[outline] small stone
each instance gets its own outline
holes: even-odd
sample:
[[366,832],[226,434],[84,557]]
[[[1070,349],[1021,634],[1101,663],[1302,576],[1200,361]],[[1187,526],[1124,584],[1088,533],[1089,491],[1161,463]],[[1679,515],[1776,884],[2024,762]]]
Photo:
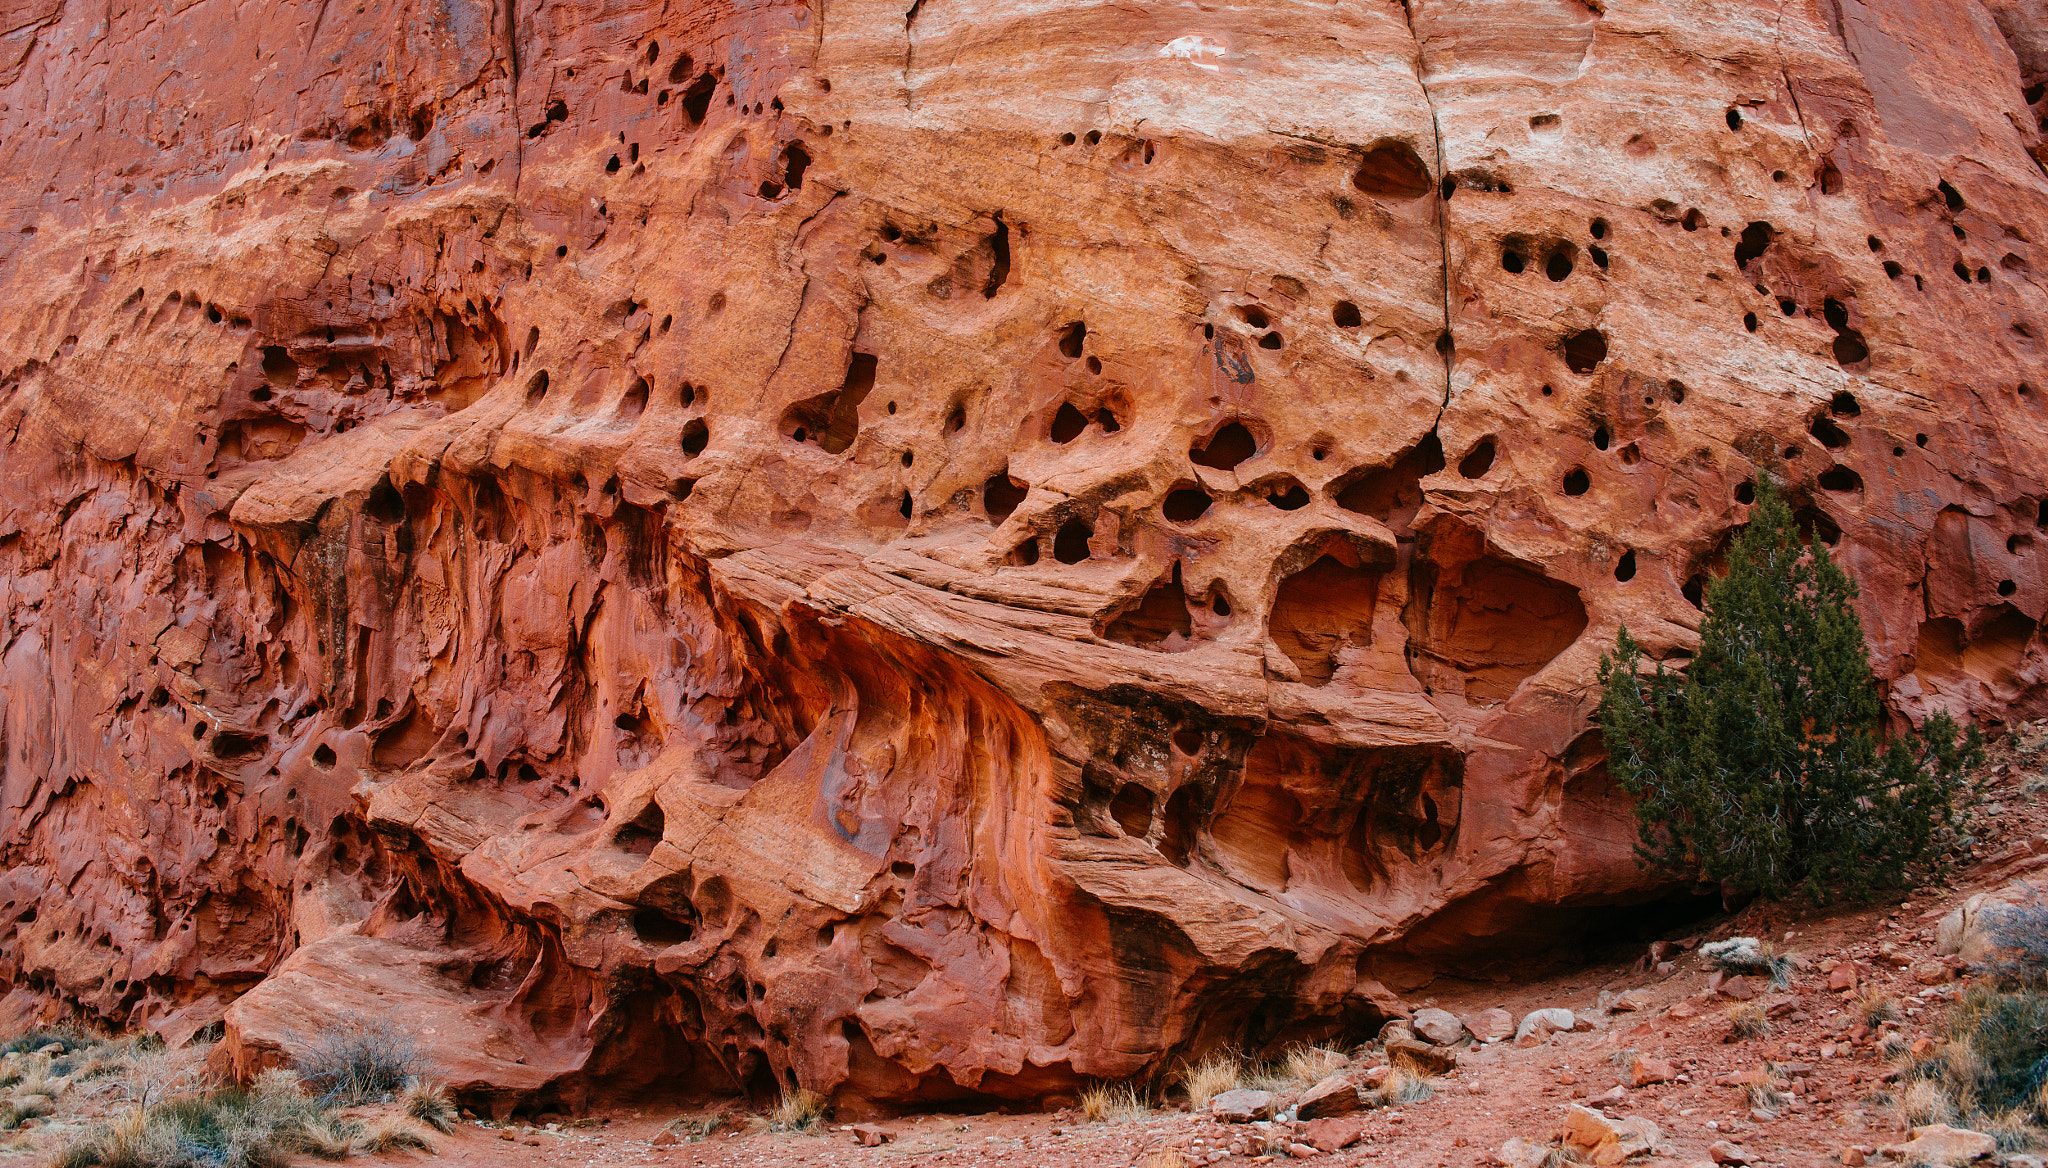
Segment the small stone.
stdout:
[[1754,982],[1742,975],[1736,975],[1725,979],[1718,987],[1717,992],[1724,997],[1739,1001],[1746,1001],[1756,997],[1757,990]]
[[1854,962],[1842,962],[1828,973],[1827,987],[1832,992],[1842,992],[1855,989],[1858,984],[1858,971]]
[[501,1130],[499,1134],[500,1139],[506,1141],[511,1141],[516,1142],[518,1137],[511,1131]]
[[668,1147],[678,1145],[685,1141],[673,1131],[664,1130],[651,1141],[652,1146],[659,1147]]
[[1626,1082],[1629,1087],[1638,1088],[1657,1083],[1667,1082],[1677,1078],[1677,1068],[1669,1061],[1639,1054],[1632,1059],[1627,1070]]
[[1708,1153],[1714,1164],[1727,1165],[1746,1165],[1752,1162],[1750,1153],[1737,1144],[1727,1141],[1718,1141],[1709,1146]]
[[1210,1101],[1209,1110],[1219,1121],[1229,1123],[1247,1123],[1270,1118],[1276,1110],[1276,1097],[1270,1092],[1246,1089],[1238,1089],[1220,1093]]
[[1839,1155],[1840,1162],[1848,1168],[1859,1168],[1866,1163],[1866,1157],[1860,1149],[1850,1146],[1842,1149]]
[[1931,986],[1943,984],[1953,979],[1953,971],[1946,962],[1933,960],[1915,962],[1910,968],[1911,977],[1922,985]]
[[1289,1154],[1298,1159],[1305,1159],[1314,1157],[1320,1154],[1317,1149],[1306,1144],[1296,1142],[1288,1145]]
[[1362,1080],[1368,1087],[1377,1087],[1384,1083],[1391,1073],[1391,1067],[1384,1065],[1376,1065],[1369,1068],[1363,1073]]
[[1447,1011],[1431,1007],[1417,1010],[1410,1020],[1410,1028],[1416,1036],[1434,1045],[1445,1046],[1459,1042],[1466,1037],[1466,1027],[1458,1018]]
[[852,1133],[857,1144],[864,1147],[876,1147],[892,1141],[895,1133],[877,1124],[854,1124],[852,1128]]
[[1681,1019],[1695,1018],[1700,1012],[1698,1008],[1687,1002],[1679,1002],[1670,1007],[1667,1012],[1670,1017]]
[[1550,1149],[1543,1144],[1520,1137],[1514,1137],[1503,1144],[1495,1157],[1504,1168],[1540,1168],[1549,1158]]

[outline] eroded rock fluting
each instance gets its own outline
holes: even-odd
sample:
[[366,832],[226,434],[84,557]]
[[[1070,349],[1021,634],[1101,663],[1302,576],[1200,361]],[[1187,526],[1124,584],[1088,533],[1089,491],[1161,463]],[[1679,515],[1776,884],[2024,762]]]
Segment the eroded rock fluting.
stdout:
[[10,1014],[58,1010],[183,1037],[220,1021],[243,1070],[342,1012],[397,1013],[473,1102],[567,1104],[647,1089],[819,1089],[849,1105],[1024,1096],[1160,1070],[1213,1043],[1264,1044],[1371,1024],[1434,970],[1518,958],[1567,938],[1589,909],[1657,898],[1588,722],[1594,664],[1620,623],[1674,663],[1695,643],[1701,588],[1766,469],[1851,569],[1892,709],[2003,718],[2043,709],[2048,374],[2042,367],[2048,29],[2019,3],[1438,0],[1016,8],[953,0],[727,5],[154,3],[123,9],[16,3],[0,61],[0,780],[0,977]]

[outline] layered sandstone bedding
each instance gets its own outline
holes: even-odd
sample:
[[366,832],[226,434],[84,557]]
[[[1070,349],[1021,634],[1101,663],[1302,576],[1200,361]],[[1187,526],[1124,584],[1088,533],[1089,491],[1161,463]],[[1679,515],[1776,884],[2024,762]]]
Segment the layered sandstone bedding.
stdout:
[[1892,710],[2006,719],[2043,710],[2048,376],[2041,367],[2048,15],[2017,1],[1448,0],[1134,5],[480,3],[86,5],[28,0],[9,9],[0,77],[0,711],[0,973],[10,1017],[51,1010],[182,1038],[220,1024],[243,1071],[329,1016],[392,1014],[418,1033],[472,1103],[566,1105],[653,1089],[811,1089],[874,1105],[1026,1097],[1159,1070],[1193,1051],[1364,1030],[1438,970],[1495,968],[1571,942],[1590,915],[1684,893],[1636,867],[1633,822],[1589,724],[1594,666],[1620,625],[1674,664],[1695,644],[1701,593],[1760,473],[1778,475],[1851,572]]

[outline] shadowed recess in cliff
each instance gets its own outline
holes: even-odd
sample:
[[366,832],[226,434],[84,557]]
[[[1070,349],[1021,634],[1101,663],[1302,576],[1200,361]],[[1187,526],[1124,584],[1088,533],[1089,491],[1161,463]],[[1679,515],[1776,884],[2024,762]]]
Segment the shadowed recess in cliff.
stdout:
[[1525,679],[1542,669],[1584,632],[1589,619],[1576,587],[1547,578],[1532,567],[1507,561],[1485,551],[1478,533],[1459,527],[1435,531],[1426,555],[1419,556],[1411,571],[1410,600],[1403,618],[1409,629],[1408,656],[1410,670],[1430,694],[1490,705],[1507,701]]

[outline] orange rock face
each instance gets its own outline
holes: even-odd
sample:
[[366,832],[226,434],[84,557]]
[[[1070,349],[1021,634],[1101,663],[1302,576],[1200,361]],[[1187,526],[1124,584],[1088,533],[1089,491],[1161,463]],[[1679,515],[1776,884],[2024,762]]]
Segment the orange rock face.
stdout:
[[500,1108],[646,1091],[812,1087],[851,1105],[1024,1096],[1159,1070],[1214,1043],[1266,1044],[1373,1024],[1432,971],[1559,943],[1595,909],[1658,897],[1588,721],[1594,665],[1620,624],[1673,660],[1696,642],[1700,593],[1759,473],[1777,473],[1859,581],[1874,656],[1901,718],[2043,709],[2044,312],[2048,187],[2039,164],[2048,28],[2017,2],[1440,1],[1018,9],[951,0],[720,5],[404,3],[97,8],[17,4],[0,67],[0,442],[0,972],[11,1013],[59,1009],[181,1037],[220,1021],[243,1070],[342,1012],[394,1013],[468,1096]]

